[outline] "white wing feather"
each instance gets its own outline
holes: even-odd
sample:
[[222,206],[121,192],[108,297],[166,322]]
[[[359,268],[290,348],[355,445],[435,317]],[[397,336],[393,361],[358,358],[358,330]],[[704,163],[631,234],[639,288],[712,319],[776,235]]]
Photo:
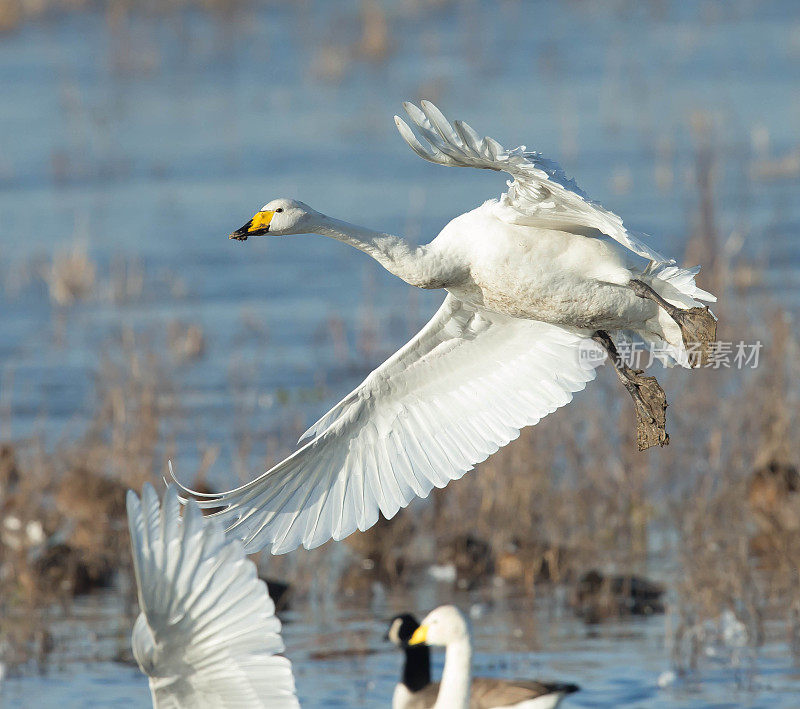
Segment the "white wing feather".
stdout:
[[257,578],[255,565],[247,559],[240,541],[226,538],[218,522],[204,519],[196,503],[189,501],[182,520],[176,487],[169,486],[162,507],[151,485],[145,485],[141,501],[129,490],[127,506],[140,609],[132,637],[134,655],[142,671],[149,676],[154,707],[171,709],[271,707],[281,709],[298,708],[290,661],[275,654],[285,649],[280,635],[280,621],[274,616],[274,605],[263,582]]
[[545,159],[538,152],[526,152],[524,145],[508,151],[494,139],[487,137],[482,138],[466,122],[456,121],[451,125],[435,105],[428,101],[421,101],[420,107],[408,102],[402,104],[415,127],[427,144],[423,145],[409,126],[399,117],[395,115],[395,122],[402,137],[419,156],[429,161],[443,165],[480,168],[508,172],[514,179],[507,192],[501,196],[501,203],[513,209],[525,224],[547,228],[567,229],[572,228],[595,229],[617,241],[635,253],[657,263],[671,262],[626,229],[620,217],[587,198],[574,181],[568,178],[556,163]]
[[201,507],[225,507],[212,515],[226,524],[229,533],[242,539],[250,552],[270,546],[272,553],[285,553],[302,544],[309,549],[374,525],[380,512],[389,519],[416,496],[422,497],[462,475],[518,435],[521,428],[531,425],[567,402],[595,376],[594,369],[579,362],[580,333],[545,323],[516,319],[473,308],[448,294],[441,308],[417,336],[383,364],[309,430],[314,439],[251,483],[221,494],[202,496]]

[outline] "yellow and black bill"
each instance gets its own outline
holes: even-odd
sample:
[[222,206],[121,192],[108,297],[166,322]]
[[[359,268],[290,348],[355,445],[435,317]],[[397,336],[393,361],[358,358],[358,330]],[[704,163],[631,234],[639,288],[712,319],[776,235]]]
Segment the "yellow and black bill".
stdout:
[[408,645],[412,646],[421,644],[425,643],[427,639],[428,628],[429,627],[423,624],[418,627],[413,634],[409,640]]
[[268,233],[270,223],[275,212],[271,210],[260,211],[251,219],[239,229],[229,235],[229,239],[242,240],[246,240],[251,236],[260,236]]

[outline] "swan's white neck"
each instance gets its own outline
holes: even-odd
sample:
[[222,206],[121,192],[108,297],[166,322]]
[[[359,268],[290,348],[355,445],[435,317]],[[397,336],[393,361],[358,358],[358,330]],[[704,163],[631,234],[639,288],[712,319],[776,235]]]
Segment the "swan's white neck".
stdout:
[[422,288],[441,288],[447,285],[446,275],[443,271],[441,261],[433,256],[429,246],[412,247],[399,237],[374,231],[320,214],[313,231],[318,234],[331,237],[362,250],[376,260],[390,272],[412,285]]
[[469,636],[448,644],[446,649],[445,662],[438,697],[433,709],[468,709],[470,701],[471,669],[471,660],[472,650]]

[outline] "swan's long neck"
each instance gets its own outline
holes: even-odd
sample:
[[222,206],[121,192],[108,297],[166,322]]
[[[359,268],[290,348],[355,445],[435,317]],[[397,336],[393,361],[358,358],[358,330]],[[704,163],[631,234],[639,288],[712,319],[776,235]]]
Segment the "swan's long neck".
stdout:
[[464,638],[448,644],[446,650],[445,661],[439,693],[434,709],[468,709],[470,700],[471,670],[471,659],[472,651],[469,637]]
[[412,285],[422,288],[440,288],[447,285],[440,260],[435,258],[428,246],[412,247],[399,237],[371,230],[322,215],[314,229],[315,233],[331,237],[362,250],[376,260],[390,272]]

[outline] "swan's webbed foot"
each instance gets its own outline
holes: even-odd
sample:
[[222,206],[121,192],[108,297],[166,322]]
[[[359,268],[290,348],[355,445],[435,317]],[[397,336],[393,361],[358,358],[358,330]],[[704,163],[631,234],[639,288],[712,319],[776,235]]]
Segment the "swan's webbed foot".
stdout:
[[665,393],[654,376],[643,376],[642,370],[629,369],[622,379],[634,402],[637,420],[637,440],[638,450],[643,451],[654,446],[664,446],[669,444],[669,435],[666,431],[666,410],[668,406]]
[[633,399],[637,422],[637,448],[642,451],[654,446],[666,446],[669,442],[669,435],[666,431],[666,410],[668,405],[665,393],[654,376],[643,376],[643,371],[631,368],[621,358],[611,338],[607,332],[600,330],[591,337],[606,350],[614,366],[618,377]]
[[653,288],[639,280],[631,280],[631,286],[637,296],[652,300],[665,310],[676,323],[680,329],[683,341],[689,354],[689,362],[692,367],[700,367],[707,363],[712,349],[712,343],[716,340],[717,322],[707,306],[683,309],[673,305],[660,296]]
[[683,340],[689,353],[689,362],[692,367],[700,367],[708,363],[712,350],[712,343],[716,341],[717,322],[707,306],[685,309],[676,309],[676,313],[670,313],[671,317],[675,320],[681,331]]

